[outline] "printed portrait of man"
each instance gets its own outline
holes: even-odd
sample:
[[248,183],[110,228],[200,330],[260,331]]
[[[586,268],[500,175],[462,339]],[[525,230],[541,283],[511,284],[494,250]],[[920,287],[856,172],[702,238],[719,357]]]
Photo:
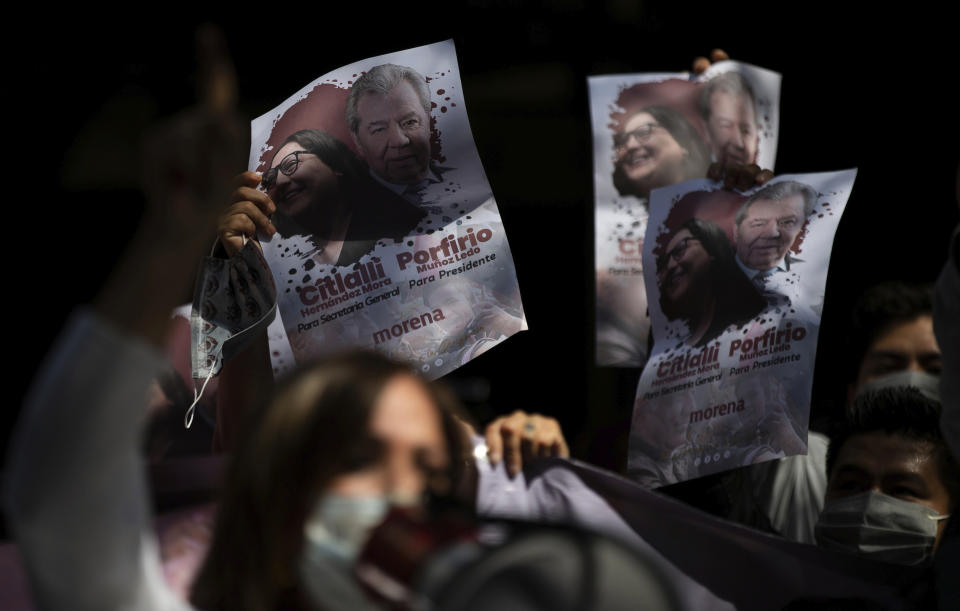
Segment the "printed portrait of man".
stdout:
[[712,78],[704,87],[699,100],[699,109],[706,128],[707,143],[715,160],[727,163],[746,164],[756,163],[759,143],[759,125],[756,102],[753,90],[746,78],[735,72],[727,72]]
[[440,182],[444,169],[434,164],[431,159],[430,111],[431,107],[430,92],[424,76],[412,68],[390,64],[381,64],[372,68],[357,79],[351,88],[346,104],[346,121],[361,159],[367,164],[371,175],[382,185],[411,201],[419,201],[419,193],[431,183]]
[[782,284],[793,266],[803,261],[789,254],[806,220],[816,204],[817,194],[811,186],[794,181],[784,181],[767,185],[753,194],[741,205],[734,218],[733,231],[737,265],[765,295],[774,293],[785,294],[789,291]]

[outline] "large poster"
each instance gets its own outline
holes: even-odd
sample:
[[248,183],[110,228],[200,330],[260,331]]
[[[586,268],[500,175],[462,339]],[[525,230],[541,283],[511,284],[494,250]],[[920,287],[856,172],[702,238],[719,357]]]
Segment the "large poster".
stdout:
[[729,191],[704,178],[656,190],[651,196],[650,219],[642,253],[654,345],[638,386],[631,426],[628,471],[631,477],[646,486],[655,487],[758,462],[806,452],[810,394],[827,271],[834,233],[852,188],[856,171],[783,176],[748,192]]
[[704,75],[674,74],[645,74],[598,76],[588,78],[593,136],[594,157],[596,268],[596,365],[604,366],[641,367],[647,359],[649,323],[641,254],[648,215],[648,202],[650,190],[705,176],[711,161],[757,165],[772,171],[778,142],[780,74],[738,62],[716,62]]
[[253,121],[249,168],[263,174],[262,185],[278,208],[272,220],[278,232],[272,239],[263,239],[264,254],[276,279],[281,323],[272,327],[270,337],[275,372],[279,373],[299,361],[347,346],[371,348],[403,361],[415,363],[426,376],[434,379],[469,361],[526,326],[513,261],[499,212],[476,150],[468,122],[453,42],[447,41],[361,61],[326,74],[300,90],[275,109]]

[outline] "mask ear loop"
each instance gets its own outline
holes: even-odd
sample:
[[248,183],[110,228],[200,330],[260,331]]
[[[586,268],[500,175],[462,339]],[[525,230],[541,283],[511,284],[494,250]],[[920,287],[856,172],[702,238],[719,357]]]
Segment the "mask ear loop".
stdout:
[[202,396],[207,385],[213,376],[213,368],[211,368],[201,387],[198,392],[195,384],[194,393],[194,400],[187,410],[184,417],[184,425],[186,429],[190,428],[194,419],[196,406]]
[[[194,400],[188,408],[184,416],[184,425],[186,429],[190,428],[194,419],[196,407],[214,373],[214,368],[211,368],[198,392],[194,384]],[[245,234],[241,234],[243,247],[245,247],[248,240]],[[211,256],[213,256],[219,241],[215,241],[211,251]]]

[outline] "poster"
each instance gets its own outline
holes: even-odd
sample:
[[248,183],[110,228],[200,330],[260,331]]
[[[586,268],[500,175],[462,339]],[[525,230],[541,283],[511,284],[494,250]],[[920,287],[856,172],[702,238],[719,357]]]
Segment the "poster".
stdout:
[[596,282],[596,364],[600,366],[642,367],[647,358],[649,323],[641,254],[648,215],[648,199],[650,190],[705,176],[711,161],[719,160],[774,169],[778,133],[780,74],[739,62],[725,61],[714,64],[703,75],[677,74],[644,74],[597,76],[588,78],[594,151]]
[[853,185],[856,170],[785,176],[747,192],[724,190],[718,183],[702,179],[655,190],[651,198],[650,217],[642,253],[654,345],[638,385],[631,427],[628,466],[629,476],[647,487],[655,487],[776,458],[805,453],[811,388],[827,270],[834,234]]
[[360,61],[333,71],[313,81],[270,112],[253,121],[249,168],[264,175],[262,186],[278,206],[272,219],[278,234],[260,241],[277,284],[280,316],[268,333],[275,375],[297,363],[348,346],[376,350],[401,361],[414,363],[428,379],[439,377],[483,353],[526,326],[514,265],[499,211],[476,150],[468,122],[453,42],[447,41]]

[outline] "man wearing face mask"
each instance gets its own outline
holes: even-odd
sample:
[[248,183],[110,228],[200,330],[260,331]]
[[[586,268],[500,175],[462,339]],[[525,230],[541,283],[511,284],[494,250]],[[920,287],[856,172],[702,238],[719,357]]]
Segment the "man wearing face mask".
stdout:
[[815,530],[818,545],[825,548],[847,551],[882,561],[912,565],[929,563],[960,495],[960,473],[939,428],[940,404],[935,398],[936,379],[922,374],[912,374],[918,386],[897,386],[866,390],[859,395],[832,436],[827,459],[829,477],[825,503]]
[[[847,405],[852,404],[855,398],[870,382],[898,372],[907,371],[937,375],[940,370],[940,350],[932,333],[930,287],[889,281],[872,287],[865,291],[856,304],[851,317],[847,351],[850,363]],[[775,531],[787,539],[811,544],[815,542],[814,528],[823,505],[827,484],[826,455],[829,441],[826,435],[810,429],[807,439],[809,453],[751,466],[747,485],[738,491],[738,506],[751,508],[759,505]],[[743,521],[738,515],[727,515],[733,519]]]

